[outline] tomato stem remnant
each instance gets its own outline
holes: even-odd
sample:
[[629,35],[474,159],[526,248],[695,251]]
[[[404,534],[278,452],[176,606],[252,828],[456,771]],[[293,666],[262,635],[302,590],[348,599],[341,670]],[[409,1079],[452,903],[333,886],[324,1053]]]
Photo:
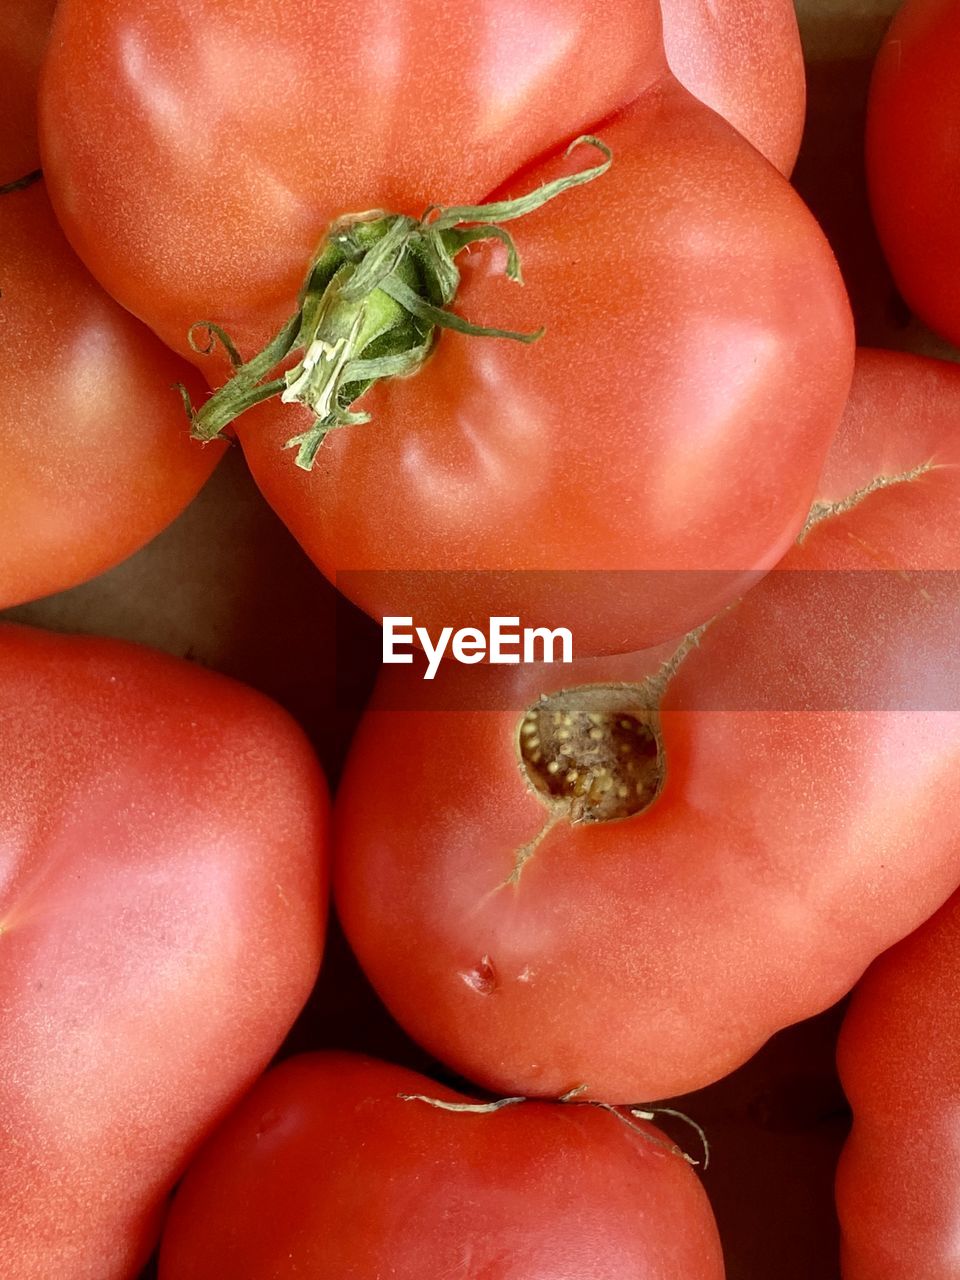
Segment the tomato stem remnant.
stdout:
[[506,1107],[516,1105],[528,1100],[523,1096],[504,1097],[497,1100],[485,1103],[459,1103],[447,1101],[420,1094],[406,1094],[402,1093],[397,1095],[400,1100],[422,1102],[436,1109],[457,1113],[482,1114],[491,1114]]
[[[449,309],[461,281],[455,259],[462,250],[482,240],[498,239],[507,249],[507,278],[522,284],[520,261],[512,236],[497,224],[524,216],[568,190],[600,177],[612,163],[611,151],[598,139],[587,134],[572,142],[566,153],[585,143],[599,149],[605,158],[593,167],[555,180],[517,199],[478,205],[427,209],[420,219],[380,211],[348,216],[334,223],[311,265],[298,299],[297,311],[262,352],[244,362],[228,334],[213,321],[197,322],[189,332],[192,349],[207,355],[219,341],[234,367],[231,377],[198,410],[185,387],[179,386],[194,437],[205,442],[217,438],[232,421],[254,406],[277,395],[284,403],[301,403],[315,415],[311,428],[286,442],[297,449],[296,464],[309,472],[326,435],[334,428],[369,421],[370,414],[352,411],[353,404],[380,379],[413,374],[430,354],[440,329],[449,328],[469,336],[494,337],[529,343],[541,338],[543,330],[523,333],[475,325]],[[292,353],[301,353],[299,364],[279,375],[277,367]]]
[[[583,1083],[554,1100],[559,1104],[575,1104],[593,1107],[607,1112],[646,1141],[682,1159],[692,1167],[702,1163],[668,1139],[653,1135],[633,1121],[655,1122],[657,1115],[666,1115],[683,1121],[697,1133],[703,1148],[702,1170],[706,1170],[709,1164],[710,1148],[705,1131],[692,1117],[681,1111],[665,1107],[642,1105],[618,1105],[581,1097],[588,1086]],[[505,1108],[537,1100],[522,1096],[508,1096],[485,1103],[465,1103],[451,1102],[426,1095],[399,1093],[398,1100],[423,1103],[435,1109],[456,1113],[483,1115],[493,1114]]]
[[654,711],[624,704],[630,701],[621,687],[589,686],[542,697],[526,711],[518,729],[521,763],[531,784],[551,805],[564,805],[572,821],[605,821],[627,817],[645,810],[658,795],[663,779],[663,765]]

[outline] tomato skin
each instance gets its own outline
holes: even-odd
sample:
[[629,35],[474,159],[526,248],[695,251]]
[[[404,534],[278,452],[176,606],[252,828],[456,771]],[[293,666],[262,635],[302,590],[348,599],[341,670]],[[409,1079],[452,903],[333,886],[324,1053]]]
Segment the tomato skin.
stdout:
[[34,599],[85,581],[129,556],[169,524],[194,497],[222,456],[224,445],[203,446],[190,439],[187,420],[173,384],[183,381],[197,390],[196,374],[102,291],[73,253],[57,225],[42,184],[0,198],[0,235],[4,248],[0,336],[0,524],[6,532],[0,542],[0,608]]
[[[182,381],[198,394],[197,375],[102,291],[72,252],[56,222],[43,184],[0,196],[0,243],[4,244],[0,301],[0,527],[0,609],[76,585],[121,561],[168,525],[196,494],[222,455],[222,444],[207,450],[190,441],[186,416],[172,385]],[[40,165],[35,105],[41,58],[54,6],[45,0],[0,0],[0,184],[20,179]]]
[[56,636],[10,626],[0,629],[0,743],[5,767],[0,809],[3,874],[0,1061],[0,1271],[7,1280],[133,1280],[157,1238],[164,1200],[198,1142],[266,1065],[311,989],[320,961],[324,930],[327,800],[324,782],[308,744],[283,711],[249,689],[185,663],[117,642]]
[[39,144],[37,138],[37,86],[44,47],[57,0],[0,0],[0,185],[15,181],[40,168]]
[[805,69],[796,12],[792,0],[661,0],[665,51],[670,68],[687,90],[730,122],[745,137],[785,176],[789,176],[796,160],[804,125],[806,98]]
[[[684,632],[742,592],[753,571],[770,568],[785,552],[804,521],[823,459],[843,411],[852,370],[853,335],[846,297],[830,249],[802,204],[775,172],[723,122],[672,82],[649,92],[602,132],[616,159],[609,173],[517,223],[527,282],[521,290],[503,282],[501,255],[479,252],[466,264],[458,308],[481,322],[529,332],[546,317],[547,335],[533,347],[446,334],[416,378],[381,383],[363,400],[373,422],[330,434],[310,474],[292,466],[283,442],[308,424],[307,412],[272,403],[238,420],[237,429],[251,470],[268,500],[323,572],[374,616],[410,614],[432,630],[518,612],[529,625],[569,626],[579,654],[644,647]],[[437,572],[416,588],[400,574],[386,583],[371,572],[383,568],[425,570],[715,570],[713,598],[705,598],[701,578],[676,574],[677,597],[670,608],[625,598],[622,611],[573,590],[545,617],[533,595],[535,584],[515,574],[502,601],[489,575],[466,584]],[[494,198],[528,189],[586,162],[577,153],[562,167],[555,159],[524,173]],[[597,221],[623,234],[597,235]],[[571,280],[571,263],[585,265]]]
[[960,76],[960,3],[956,0],[907,0],[896,14],[877,57],[871,85],[866,132],[866,164],[872,212],[881,244],[898,286],[906,302],[926,324],[955,344],[960,344],[960,145]]
[[933,918],[874,963],[856,990],[841,1033],[837,1054],[842,1081],[854,1112],[854,1125],[838,1167],[837,1200],[843,1234],[842,1271],[845,1280],[955,1280],[958,1273],[956,1244],[960,1213],[956,1171],[960,1158],[960,1140],[956,1120],[960,1089],[960,1026],[956,998],[960,975],[960,896],[955,895]]
[[243,1275],[244,1280],[281,1280],[308,1275],[314,1280],[367,1280],[376,1274],[404,1280],[464,1274],[475,1280],[620,1280],[628,1275],[650,1280],[723,1280],[721,1250],[709,1206],[694,1172],[652,1126],[639,1122],[640,1135],[614,1116],[591,1107],[526,1103],[483,1115],[454,1113],[398,1097],[402,1092],[462,1103],[466,1097],[410,1071],[345,1053],[292,1058],[267,1074],[203,1149],[175,1198],[161,1249],[160,1280],[208,1280],[213,1274]]
[[303,9],[294,21],[279,22],[273,0],[254,0],[238,10],[219,1],[65,0],[58,7],[41,89],[41,141],[54,204],[73,247],[109,292],[188,357],[187,330],[196,320],[217,319],[249,355],[286,321],[315,247],[335,217],[376,207],[419,215],[428,204],[476,202],[522,165],[630,101],[663,66],[658,4],[651,0],[625,6],[617,0],[584,5],[583,0],[483,0],[466,23],[456,0],[395,0],[387,11],[375,0],[345,6],[326,0]]
[[[914,587],[899,571],[960,568],[959,369],[918,358],[863,351],[847,416],[819,489],[824,501],[837,502],[881,475],[920,474],[876,491],[816,526],[775,572],[708,628],[669,682],[659,715],[666,767],[662,793],[646,811],[621,821],[547,824],[548,812],[518,766],[519,721],[541,694],[582,684],[619,684],[651,677],[674,649],[554,668],[462,668],[440,671],[431,702],[403,668],[389,668],[355,738],[337,801],[334,874],[338,913],[361,964],[396,1019],[436,1057],[493,1091],[554,1096],[587,1083],[589,1096],[617,1102],[672,1095],[705,1085],[739,1065],[776,1030],[825,1008],[850,988],[874,957],[924,920],[956,886],[960,799],[955,643],[960,617],[952,572]],[[520,851],[534,847],[516,882],[510,883]]]
[[[627,6],[578,0],[486,0],[467,25],[455,4],[407,0],[392,6],[389,24],[378,6],[316,5],[294,23],[277,24],[275,8],[262,0],[229,17],[217,0],[167,5],[158,0],[67,0],[59,5],[42,98],[45,158],[61,220],[78,252],[107,290],[187,356],[186,328],[205,317],[221,320],[242,343],[263,340],[284,321],[316,243],[334,216],[376,206],[418,214],[426,204],[478,200],[518,168],[633,100],[663,66],[658,6],[649,0]],[[730,118],[777,165],[785,168],[802,118],[802,71],[795,20],[785,0],[763,6],[763,22],[751,21],[743,5],[671,0],[664,16],[670,63],[690,89]],[[222,75],[226,66],[257,69],[254,77]],[[356,86],[374,82],[376,93],[359,94]]]

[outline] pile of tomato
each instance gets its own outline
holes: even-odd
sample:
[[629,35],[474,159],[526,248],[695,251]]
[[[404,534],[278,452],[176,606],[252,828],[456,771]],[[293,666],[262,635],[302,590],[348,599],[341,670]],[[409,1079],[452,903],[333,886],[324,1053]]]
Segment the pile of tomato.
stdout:
[[[313,0],[293,11],[272,0],[0,0],[0,609],[0,1003],[0,1278],[12,1280],[830,1280],[960,1280],[960,1005],[960,367],[960,60],[960,0],[905,0],[878,49],[859,151],[901,341],[865,348],[856,277],[790,181],[805,125],[806,73],[792,0]],[[507,616],[576,638],[573,662],[445,660],[381,664],[379,622],[398,617],[432,635]],[[776,1056],[799,1089],[757,1094],[745,1110],[764,1132],[849,1131],[837,1171],[838,1232],[782,1141],[763,1198],[760,1154],[737,1168],[736,1090]],[[788,1188],[809,1219],[816,1274],[735,1243],[776,1233]],[[837,1069],[822,1096],[792,1058],[806,1024],[831,1056],[841,1015]],[[205,660],[202,624],[257,660]],[[253,483],[306,555],[263,522]],[[924,325],[942,358],[903,352]],[[149,557],[179,530],[174,571]]]

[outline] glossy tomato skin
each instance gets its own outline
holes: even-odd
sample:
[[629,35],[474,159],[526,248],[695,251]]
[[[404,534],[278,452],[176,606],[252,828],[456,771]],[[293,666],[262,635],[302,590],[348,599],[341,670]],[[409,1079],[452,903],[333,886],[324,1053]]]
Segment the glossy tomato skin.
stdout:
[[456,1103],[474,1101],[413,1072],[349,1054],[325,1054],[290,1059],[264,1077],[201,1152],[176,1196],[161,1248],[160,1280],[206,1280],[215,1275],[242,1275],[245,1280],[286,1280],[308,1274],[312,1280],[366,1280],[379,1275],[405,1280],[460,1275],[479,1280],[621,1280],[627,1276],[653,1280],[723,1280],[721,1250],[709,1205],[694,1172],[657,1129],[638,1121],[634,1131],[615,1116],[592,1107],[527,1103],[488,1114],[451,1113],[398,1095],[420,1095]]
[[[481,322],[529,331],[546,319],[547,333],[532,347],[447,334],[416,377],[380,383],[364,400],[373,422],[330,434],[309,474],[291,465],[284,441],[308,425],[307,412],[273,402],[239,420],[237,430],[256,482],[318,566],[373,615],[410,615],[432,630],[518,612],[529,625],[570,626],[579,654],[643,647],[677,635],[709,616],[783,555],[804,521],[823,459],[842,414],[852,370],[853,332],[845,293],[829,247],[800,200],[750,145],[671,80],[652,90],[601,132],[616,157],[610,172],[517,223],[526,281],[522,290],[503,282],[501,255],[480,251],[467,262],[458,307]],[[517,574],[496,604],[490,575],[468,584],[434,573],[416,587],[400,575],[387,583],[371,571],[448,569],[716,571],[706,595],[701,577],[676,573],[670,606],[646,604],[639,589],[617,606],[571,592],[552,613],[539,613],[533,583]],[[512,179],[496,198],[519,193],[587,162],[580,151],[564,163],[551,159]],[[589,586],[610,588],[598,575]]]
[[665,51],[670,68],[684,86],[699,99],[726,119],[786,176],[790,175],[796,160],[804,125],[806,98],[805,71],[796,11],[791,0],[661,0]]
[[195,322],[211,318],[224,324],[247,354],[270,337],[288,316],[316,245],[334,217],[378,207],[418,215],[430,204],[476,202],[518,168],[632,100],[664,65],[656,0],[626,5],[613,0],[584,5],[583,0],[481,0],[466,22],[458,0],[367,0],[347,6],[327,0],[301,8],[295,20],[278,22],[274,0],[225,7],[220,0],[96,0],[66,0],[58,6],[40,102],[44,160],[60,220],[77,251],[107,290],[177,349],[190,356],[186,330]]
[[[0,196],[0,242],[4,246],[0,302],[0,528],[0,609],[79,584],[124,559],[169,524],[195,495],[222,455],[222,444],[207,450],[190,441],[187,420],[172,384],[185,381],[196,395],[200,385],[192,371],[102,291],[73,253],[56,222],[43,183]],[[18,180],[40,166],[35,107],[41,58],[54,7],[48,0],[0,0],[0,184]]]
[[956,0],[906,0],[893,20],[877,58],[870,91],[866,139],[867,172],[873,216],[885,255],[905,301],[927,325],[956,344],[960,344],[960,78],[960,3]]
[[[187,326],[208,316],[236,326],[238,339],[261,339],[285,317],[310,255],[332,217],[377,205],[418,213],[427,203],[478,200],[518,167],[633,100],[662,66],[656,4],[584,4],[578,0],[486,0],[465,24],[455,4],[405,0],[386,16],[378,6],[316,6],[296,23],[278,24],[269,3],[248,4],[228,20],[215,0],[177,4],[69,0],[60,6],[44,95],[46,162],[57,188],[57,205],[72,242],[107,289],[184,353]],[[665,41],[672,68],[690,90],[728,118],[780,168],[790,168],[802,125],[803,80],[796,21],[786,0],[760,6],[673,0],[664,6]],[[177,195],[175,209],[157,201],[162,191]],[[113,207],[125,217],[103,223],[103,209]],[[262,328],[251,331],[250,314],[261,316]]]
[[105,294],[72,252],[57,224],[42,184],[0,197],[0,239],[4,248],[0,336],[0,527],[0,608],[31,600],[80,583],[126,558],[170,523],[197,493],[222,455],[224,445],[203,446],[189,438],[189,425],[173,384],[184,381],[197,390],[196,373]]
[[[958,874],[960,721],[955,652],[960,613],[953,571],[960,567],[959,369],[914,357],[863,352],[846,419],[820,485],[821,499],[842,507],[816,525],[773,573],[705,631],[668,680],[659,715],[664,777],[659,797],[643,812],[613,822],[554,822],[520,765],[520,719],[542,694],[582,684],[620,686],[654,676],[675,648],[565,668],[459,668],[438,674],[432,703],[401,668],[389,668],[354,741],[336,806],[335,890],[340,918],[362,965],[397,1020],[434,1055],[493,1091],[556,1096],[585,1083],[590,1096],[618,1102],[671,1095],[705,1085],[746,1060],[775,1030],[827,1007],[851,987],[874,957],[924,920],[954,889]],[[846,506],[843,501],[884,476],[901,478]]]
[[163,1203],[197,1143],[267,1064],[309,992],[318,968],[324,932],[327,801],[323,778],[305,739],[283,712],[254,691],[187,664],[118,642],[57,636],[9,626],[0,630],[0,742],[4,763],[0,810],[3,876],[0,1059],[0,1271],[7,1280],[133,1280],[156,1240]]
[[0,0],[0,185],[15,181],[40,168],[39,143],[37,137],[37,86],[44,47],[55,7],[55,0]]
[[856,990],[841,1033],[837,1056],[842,1080],[854,1112],[854,1125],[838,1168],[837,1199],[843,1233],[842,1272],[845,1280],[955,1280],[958,1273],[956,1243],[960,1219],[960,1195],[956,1175],[960,1154],[956,1117],[960,1093],[960,1024],[956,996],[960,979],[960,896],[955,895],[933,918],[875,962]]

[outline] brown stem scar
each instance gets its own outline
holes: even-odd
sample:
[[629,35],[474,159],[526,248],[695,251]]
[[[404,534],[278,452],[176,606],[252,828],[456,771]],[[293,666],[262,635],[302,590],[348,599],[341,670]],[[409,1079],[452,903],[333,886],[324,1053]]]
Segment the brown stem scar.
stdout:
[[908,471],[892,475],[884,475],[878,476],[864,486],[836,502],[814,502],[797,540],[801,544],[813,528],[825,520],[843,514],[857,506],[870,495],[884,489],[911,482],[936,469],[936,465],[931,459]]

